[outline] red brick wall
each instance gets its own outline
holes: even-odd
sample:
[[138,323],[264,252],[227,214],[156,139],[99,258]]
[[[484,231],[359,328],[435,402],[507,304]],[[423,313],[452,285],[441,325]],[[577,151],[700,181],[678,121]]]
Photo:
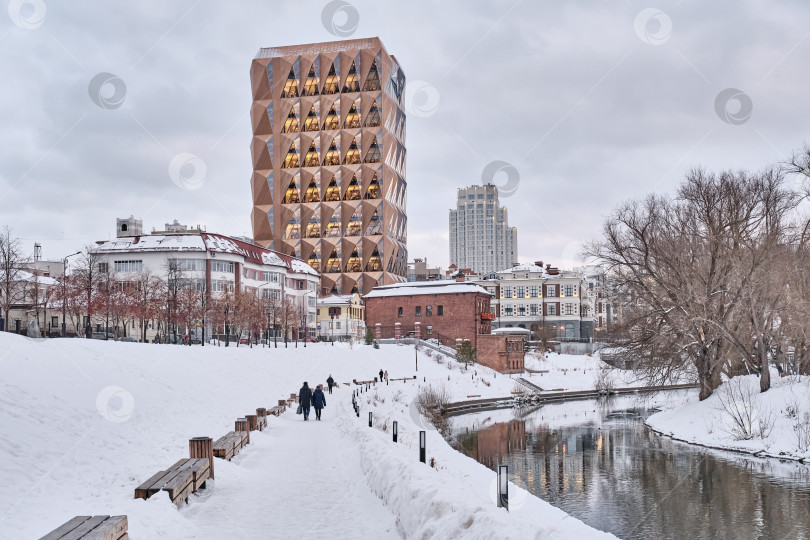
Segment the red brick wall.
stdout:
[[[484,311],[488,311],[490,296],[482,293],[449,293],[375,298],[365,298],[366,316],[366,325],[373,328],[378,322],[382,325],[384,337],[393,337],[393,330],[395,323],[400,322],[403,336],[414,330],[415,322],[421,322],[422,338],[427,338],[427,326],[432,326],[432,331],[450,339],[469,339],[475,347],[478,332],[489,333],[489,320],[483,325],[479,315]],[[415,306],[421,307],[421,317],[415,317]],[[432,315],[427,317],[426,310],[427,305],[432,306]],[[443,305],[443,316],[438,315],[438,305]],[[403,307],[403,317],[398,317],[398,307]]]
[[[522,338],[508,338],[507,336],[493,335],[487,335],[483,336],[479,336],[477,350],[477,362],[490,368],[503,373],[521,373],[524,369],[524,353],[522,343]],[[520,344],[519,350],[513,351],[508,351],[507,342],[509,340]]]

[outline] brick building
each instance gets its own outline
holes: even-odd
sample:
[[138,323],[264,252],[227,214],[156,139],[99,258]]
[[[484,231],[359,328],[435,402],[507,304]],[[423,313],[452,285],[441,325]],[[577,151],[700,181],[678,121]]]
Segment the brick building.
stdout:
[[437,281],[394,284],[376,287],[364,297],[366,312],[366,325],[378,332],[380,338],[395,338],[413,336],[422,339],[436,338],[449,345],[455,345],[456,339],[467,339],[476,347],[479,334],[490,334],[490,320],[485,314],[489,314],[490,294],[478,284],[450,281]]

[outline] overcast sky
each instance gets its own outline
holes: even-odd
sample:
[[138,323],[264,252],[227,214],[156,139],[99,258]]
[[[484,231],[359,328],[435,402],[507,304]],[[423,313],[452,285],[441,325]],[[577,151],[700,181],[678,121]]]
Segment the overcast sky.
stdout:
[[[140,216],[147,231],[174,219],[230,235],[250,235],[250,62],[260,47],[377,36],[398,59],[408,78],[407,158],[409,258],[426,257],[431,264],[448,265],[448,209],[455,207],[455,188],[482,182],[482,172],[493,160],[509,163],[520,178],[500,173],[493,180],[513,193],[501,199],[518,231],[520,261],[540,260],[571,267],[579,244],[596,236],[605,216],[621,201],[651,192],[671,192],[689,167],[758,168],[785,159],[808,139],[810,104],[810,4],[805,1],[758,2],[752,0],[640,2],[624,1],[539,2],[534,0],[427,2],[230,1],[194,0],[120,2],[6,0],[9,15],[0,14],[0,225],[10,224],[29,250],[40,241],[46,258],[58,259],[95,240],[114,237],[115,217]],[[186,181],[173,182],[169,169],[173,159],[184,175]]]

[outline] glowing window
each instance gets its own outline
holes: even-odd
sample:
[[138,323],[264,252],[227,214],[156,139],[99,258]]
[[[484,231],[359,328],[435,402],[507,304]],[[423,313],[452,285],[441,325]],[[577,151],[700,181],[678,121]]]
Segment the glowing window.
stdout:
[[362,271],[361,260],[357,249],[354,249],[351,254],[347,262],[346,267],[346,272],[358,272]]
[[359,84],[357,72],[355,63],[352,62],[344,85],[343,92],[359,92]]
[[311,167],[319,165],[319,158],[314,141],[310,146],[308,151],[306,155],[305,154],[304,165],[306,167]]
[[381,113],[376,101],[376,99],[372,104],[371,108],[368,113],[365,124],[366,127],[377,127],[381,125]]
[[308,76],[305,82],[302,96],[313,96],[318,95],[318,78],[315,73],[314,65],[310,68]]
[[361,235],[362,217],[359,210],[353,214],[346,231],[346,236],[357,236]]
[[332,130],[339,129],[339,119],[334,105],[332,105],[323,125],[323,130]]
[[349,184],[345,195],[343,200],[360,200],[360,187],[357,180],[356,176],[353,176]]
[[382,266],[381,260],[379,252],[376,248],[372,253],[372,254],[366,266],[366,271],[382,271]]
[[298,189],[294,180],[289,184],[282,202],[285,204],[290,203],[296,203],[300,202]]
[[306,118],[304,127],[304,131],[319,131],[319,120],[317,114],[315,110],[315,106],[312,106]]
[[326,153],[323,163],[324,166],[339,165],[340,163],[340,158],[339,151],[336,146],[336,139],[333,139]]
[[282,165],[282,168],[294,168],[300,166],[297,150],[293,142],[290,147]]
[[376,172],[371,181],[365,196],[365,199],[379,199],[381,192],[379,183],[377,177]]
[[336,181],[335,177],[333,176],[328,186],[325,194],[324,201],[330,202],[335,201],[340,201],[340,197],[339,188]]
[[352,104],[352,105],[348,113],[343,127],[347,129],[360,127],[360,117],[357,106],[357,102]]
[[333,62],[330,68],[326,79],[323,87],[322,94],[334,94],[339,92],[339,79],[336,73],[335,67]]
[[283,128],[282,129],[282,133],[286,133],[297,132],[299,127],[298,119],[295,110],[295,106],[291,107],[291,108]]
[[340,272],[340,259],[336,249],[333,249],[331,254],[327,261],[325,271],[328,272]]
[[298,97],[298,82],[293,69],[291,69],[289,73],[288,77],[281,95],[282,98]]
[[360,163],[360,151],[357,145],[356,140],[354,137],[347,151],[346,155],[344,159],[344,164],[355,164]]
[[318,187],[313,177],[310,183],[305,192],[303,201],[304,203],[315,202],[320,202]]
[[381,154],[380,149],[375,136],[368,150],[364,159],[364,163],[378,163],[381,158]]

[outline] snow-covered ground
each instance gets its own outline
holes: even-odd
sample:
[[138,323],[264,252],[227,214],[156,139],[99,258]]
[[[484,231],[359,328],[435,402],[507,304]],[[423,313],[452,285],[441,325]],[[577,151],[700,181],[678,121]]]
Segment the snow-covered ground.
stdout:
[[[373,347],[317,344],[306,348],[186,347],[73,339],[36,341],[0,332],[0,474],[5,486],[0,495],[0,538],[38,538],[75,515],[127,514],[132,538],[278,538],[310,532],[340,537],[507,538],[606,536],[533,496],[526,497],[528,511],[508,514],[489,499],[495,473],[456,452],[433,430],[428,431],[428,459],[435,458],[435,469],[417,462],[416,434],[424,422],[410,405],[420,384],[446,385],[455,400],[471,395],[504,396],[514,389],[516,381],[480,366],[462,373],[457,363],[439,363],[419,352],[419,371],[415,372],[413,347],[387,345]],[[298,391],[304,379],[312,385],[324,382],[330,373],[339,383],[372,378],[382,367],[393,378],[418,375],[417,381],[395,382],[361,395],[361,419],[351,409],[351,387],[342,384],[328,399],[323,422],[305,422],[291,411],[270,420],[266,432],[251,434],[251,443],[231,462],[215,460],[216,481],[178,511],[163,493],[145,501],[132,499],[135,486],[188,454],[188,439],[199,435],[216,438],[233,429],[234,420]],[[580,369],[599,366],[594,358],[569,357],[583,365],[565,374],[549,374],[549,387],[592,388],[594,374]],[[381,426],[397,418],[401,441],[395,445]],[[374,412],[375,428],[367,427],[368,410]],[[539,364],[566,360],[562,356]]]
[[[738,377],[724,383],[707,399],[700,403],[696,393],[692,393],[679,402],[671,402],[664,407],[664,411],[650,416],[646,422],[653,429],[683,441],[714,447],[783,458],[800,459],[810,458],[810,377],[789,377],[779,378],[777,371],[772,370],[772,388],[762,394],[759,390],[760,379],[754,375]],[[735,417],[739,418],[752,438],[745,438]]]

